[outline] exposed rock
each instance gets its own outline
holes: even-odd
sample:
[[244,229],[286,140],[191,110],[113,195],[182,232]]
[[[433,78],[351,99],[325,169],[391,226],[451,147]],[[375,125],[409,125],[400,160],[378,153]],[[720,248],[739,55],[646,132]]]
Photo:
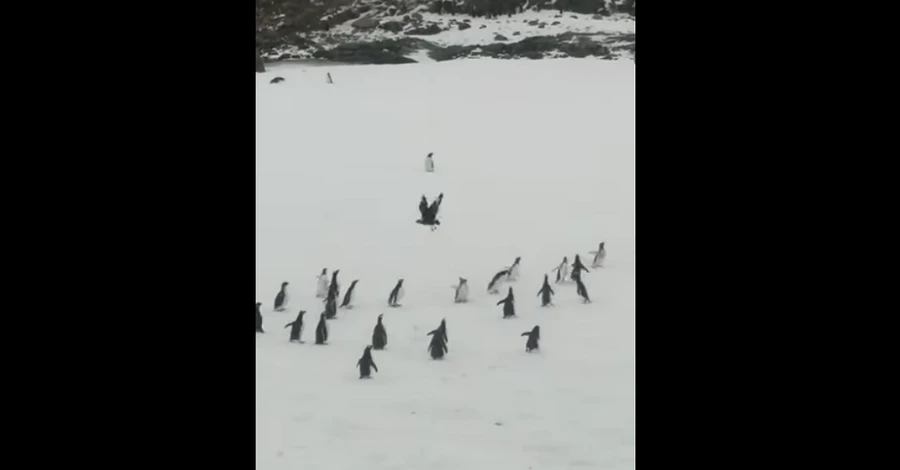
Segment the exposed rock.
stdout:
[[466,18],[464,19],[463,20],[464,23],[469,23],[471,22],[470,19]]
[[413,53],[412,49],[399,41],[390,40],[370,43],[357,43],[341,44],[330,50],[318,50],[312,54],[314,58],[330,60],[338,62],[358,64],[396,64],[415,63],[416,61],[404,56],[404,54]]
[[265,66],[263,61],[262,58],[260,50],[258,46],[256,49],[256,72],[259,73],[265,72]]
[[500,34],[495,34],[494,39],[494,40],[499,41],[503,41],[508,40],[508,38]]
[[519,36],[521,33],[518,31],[517,31],[513,33],[513,36]]
[[528,22],[528,25],[532,26],[536,26],[541,22],[537,20],[533,20]]
[[405,22],[409,22],[410,20],[410,16],[408,15],[404,15],[402,19],[404,23]]
[[539,29],[543,29],[545,28],[545,24],[540,24],[538,27]]
[[285,79],[282,77],[274,77],[270,82],[270,84],[276,84],[284,81]]
[[388,16],[395,16],[397,12],[397,8],[395,7],[391,7],[387,9],[387,12]]
[[606,18],[605,17],[605,16],[601,14],[596,14],[592,16],[592,19],[598,20]]
[[561,24],[561,22],[557,21],[555,21],[550,24],[553,25],[553,26]]
[[381,24],[377,28],[396,33],[398,33],[402,31],[404,27],[404,23],[397,21],[389,21]]
[[471,24],[467,23],[459,23],[458,25],[458,29],[461,30],[465,30],[471,28]]
[[488,26],[485,25],[482,25],[478,28],[480,29],[484,29]]
[[423,17],[420,13],[416,12],[411,15],[413,19],[420,21],[424,20],[423,19]]
[[429,23],[427,26],[414,28],[405,32],[405,34],[410,35],[432,35],[440,33],[442,30],[440,26],[435,23]]
[[358,19],[351,24],[352,27],[360,29],[371,29],[377,27],[379,24],[379,20],[375,19],[369,16]]

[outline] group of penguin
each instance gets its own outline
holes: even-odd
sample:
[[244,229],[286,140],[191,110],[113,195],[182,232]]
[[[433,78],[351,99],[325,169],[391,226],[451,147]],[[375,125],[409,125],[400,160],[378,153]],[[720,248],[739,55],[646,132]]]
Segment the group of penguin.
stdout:
[[[339,307],[336,302],[340,294],[340,286],[338,280],[339,269],[332,272],[330,283],[326,267],[317,278],[316,298],[325,298],[325,310],[321,313],[315,332],[315,344],[322,345],[327,344],[329,333],[327,320],[336,318],[338,307],[352,309],[352,303],[358,279],[352,281]],[[372,370],[378,371],[371,354],[371,349],[382,350],[388,343],[386,330],[383,324],[383,314],[379,314],[374,328],[371,345],[366,346],[362,356],[357,363],[360,373],[360,378],[370,378]],[[569,279],[575,282],[577,287],[576,291],[586,304],[591,302],[581,277],[581,271],[590,272],[581,261],[580,256],[576,254],[570,270],[567,256],[552,270],[556,272],[556,283],[564,283]],[[427,334],[432,338],[427,350],[433,359],[442,359],[449,350],[445,318],[438,327]],[[489,294],[498,294],[500,285],[505,282],[513,282],[518,279],[521,257],[517,257],[512,265],[504,268],[493,276],[487,288]],[[304,329],[303,317],[307,311],[301,309],[295,320],[285,325],[285,330],[290,326],[289,341],[303,343],[301,339]],[[509,287],[507,296],[495,304],[503,306],[503,319],[515,317],[515,301],[512,287]],[[542,307],[552,306],[551,296],[556,294],[549,283],[549,275],[545,274],[543,285],[538,292]],[[525,351],[529,352],[539,349],[540,327],[536,326],[530,331],[521,334],[527,337]],[[287,289],[289,282],[283,282],[274,302],[274,311],[285,311],[289,298]],[[452,286],[455,290],[454,303],[464,303],[468,301],[468,281],[464,278],[459,278],[459,284]],[[403,279],[400,279],[388,295],[388,306],[399,307],[399,302],[403,296]],[[589,252],[594,255],[592,268],[601,267],[606,255],[605,242],[600,242],[598,250]],[[264,333],[262,315],[260,310],[262,303],[257,301],[256,320],[258,333]]]

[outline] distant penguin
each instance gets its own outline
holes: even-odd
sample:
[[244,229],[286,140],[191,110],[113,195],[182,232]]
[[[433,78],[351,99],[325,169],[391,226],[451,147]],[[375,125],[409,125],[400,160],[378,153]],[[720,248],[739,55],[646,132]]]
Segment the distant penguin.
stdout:
[[287,291],[288,282],[282,282],[280,290],[276,296],[274,303],[274,310],[279,312],[284,311],[287,305],[289,298]]
[[263,326],[263,320],[260,309],[262,304],[261,302],[256,302],[256,333],[264,333]]
[[342,303],[339,307],[344,308],[352,309],[352,303],[355,286],[357,285],[359,279],[353,280],[348,290],[345,295]]
[[509,289],[507,297],[499,301],[497,305],[503,304],[503,318],[510,318],[515,316],[515,314],[513,288],[509,286]]
[[578,295],[582,297],[584,303],[591,303],[591,301],[584,285],[580,277],[576,278],[577,287],[576,291]]
[[428,351],[433,359],[442,359],[448,351],[445,329],[445,322],[442,320],[441,327],[440,327],[427,334],[433,335],[430,343],[428,347]]
[[489,294],[498,294],[503,281],[508,277],[509,271],[504,269],[505,270],[500,271],[494,275],[489,284],[487,289]]
[[429,153],[426,157],[425,162],[425,171],[429,173],[434,173],[433,153]]
[[336,297],[329,295],[325,302],[325,310],[323,313],[327,319],[332,319],[336,318],[337,308]]
[[357,366],[360,371],[360,379],[367,378],[371,378],[371,369],[373,369],[378,373],[378,369],[373,360],[371,356],[371,350],[372,346],[366,346],[364,350],[363,356],[358,360]]
[[528,352],[539,349],[538,342],[540,338],[540,326],[536,326],[529,332],[525,332],[520,336],[528,336],[525,349],[527,353]]
[[568,261],[565,256],[561,264],[557,266],[554,270],[557,271],[556,283],[564,282],[568,275]]
[[389,306],[393,307],[397,307],[401,306],[398,302],[401,300],[404,294],[403,285],[403,279],[399,279],[396,285],[390,293],[388,301]]
[[328,290],[328,285],[327,268],[323,268],[322,273],[318,276],[317,281],[316,298],[325,298],[327,294]]
[[324,313],[320,314],[320,319],[316,329],[315,340],[315,344],[322,345],[327,343],[329,334],[326,319]]
[[301,310],[298,315],[294,322],[287,323],[284,328],[291,327],[289,339],[290,342],[299,341],[297,342],[303,343],[302,339],[301,339],[304,327],[303,324],[303,316],[307,311]]
[[507,278],[508,281],[516,281],[519,277],[519,269],[521,257],[516,257],[515,261],[511,266],[507,268],[508,273]]
[[383,314],[380,314],[377,319],[377,323],[373,331],[373,337],[372,342],[374,349],[378,350],[382,350],[386,346],[388,341],[387,334],[382,322]]
[[590,272],[583,264],[580,259],[580,255],[576,254],[572,267],[571,272],[571,279],[576,281],[576,282],[580,279],[581,275],[581,271]]
[[466,279],[460,277],[458,285],[451,287],[455,288],[455,292],[454,303],[463,303],[467,302],[469,290],[468,285]]
[[596,268],[601,267],[606,255],[605,248],[605,242],[600,242],[599,247],[597,251],[592,251],[589,253],[594,255],[592,264],[592,268]]
[[546,307],[548,305],[552,305],[551,295],[555,295],[555,293],[552,289],[549,283],[549,277],[546,273],[543,285],[539,291],[537,296],[541,296],[542,307]]
[[328,287],[328,291],[325,297],[332,296],[336,299],[340,298],[340,294],[339,283],[337,278],[340,269],[333,271],[331,281]]
[[442,337],[444,342],[447,343],[448,341],[448,337],[446,327],[446,320],[442,319],[441,323],[437,329],[431,331],[426,335],[433,335],[438,334]]

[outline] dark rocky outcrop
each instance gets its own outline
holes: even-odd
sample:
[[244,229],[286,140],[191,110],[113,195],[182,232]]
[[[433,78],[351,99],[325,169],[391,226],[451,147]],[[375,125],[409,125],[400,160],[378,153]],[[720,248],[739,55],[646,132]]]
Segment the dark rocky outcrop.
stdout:
[[430,23],[426,26],[422,27],[417,27],[406,31],[405,35],[423,35],[421,36],[438,34],[442,31],[441,27],[435,23]]
[[556,52],[561,55],[573,57],[582,57],[595,56],[611,58],[611,54],[609,48],[587,36],[566,33],[556,36],[542,36],[527,38],[515,43],[495,43],[487,45],[473,46],[452,46],[432,51],[429,56],[438,61],[451,60],[472,55],[496,58],[519,58],[542,59],[546,54]]
[[509,39],[507,37],[500,34],[495,34],[494,39],[494,40],[499,41],[504,41]]
[[389,22],[382,23],[378,26],[380,30],[381,29],[395,33],[398,33],[402,31],[404,27],[403,23],[399,21],[387,21]]
[[458,29],[461,30],[465,30],[471,28],[471,24],[467,23],[459,23],[458,25]]
[[351,24],[352,27],[360,29],[372,29],[378,27],[380,23],[379,20],[375,19],[369,16],[358,19]]

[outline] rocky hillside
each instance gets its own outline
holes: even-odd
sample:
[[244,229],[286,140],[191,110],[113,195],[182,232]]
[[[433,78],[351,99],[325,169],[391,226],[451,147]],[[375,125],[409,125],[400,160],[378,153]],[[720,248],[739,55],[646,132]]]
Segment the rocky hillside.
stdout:
[[466,57],[526,58],[599,56],[605,58],[634,57],[635,0],[464,0],[446,1],[424,0],[257,0],[257,44],[265,61],[314,58],[351,63],[408,63],[426,60],[448,60]]

